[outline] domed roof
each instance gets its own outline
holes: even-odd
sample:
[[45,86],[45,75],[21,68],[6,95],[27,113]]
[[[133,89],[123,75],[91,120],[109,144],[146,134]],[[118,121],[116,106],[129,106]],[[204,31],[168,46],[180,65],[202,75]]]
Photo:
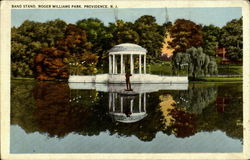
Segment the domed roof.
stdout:
[[113,47],[109,50],[110,54],[118,53],[118,52],[122,54],[122,53],[126,54],[126,52],[128,53],[129,51],[129,54],[146,54],[147,50],[144,48],[136,44],[128,43],[123,43],[118,45],[117,45]]

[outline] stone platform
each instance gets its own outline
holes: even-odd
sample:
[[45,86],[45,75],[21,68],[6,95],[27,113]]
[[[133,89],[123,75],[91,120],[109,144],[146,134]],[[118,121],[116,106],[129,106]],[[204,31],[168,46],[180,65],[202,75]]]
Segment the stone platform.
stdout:
[[[133,74],[130,78],[131,84],[139,84],[143,83],[148,84],[170,84],[177,83],[175,84],[182,83],[188,83],[188,77],[186,76],[164,76],[149,74]],[[71,83],[73,82],[84,83],[102,83],[121,84],[125,84],[125,74],[97,74],[99,75],[87,76],[73,75],[70,76],[68,81]]]
[[[109,92],[113,93],[126,94],[125,90],[126,88],[126,84],[116,84],[98,83],[69,83],[70,90],[71,89],[94,90],[104,92]],[[160,90],[187,90],[188,88],[188,83],[184,83],[182,84],[141,84],[132,84],[131,87],[133,89],[132,93],[134,94],[145,93],[156,92]]]

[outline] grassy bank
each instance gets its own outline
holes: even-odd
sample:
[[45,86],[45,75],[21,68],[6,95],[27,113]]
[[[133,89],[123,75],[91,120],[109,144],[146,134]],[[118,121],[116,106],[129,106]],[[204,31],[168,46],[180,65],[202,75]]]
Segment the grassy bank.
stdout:
[[[18,81],[16,80],[21,81],[33,81],[37,80],[37,79],[30,77],[11,77],[11,81]],[[69,80],[66,79],[57,79],[53,80],[39,80],[42,81],[48,81],[61,82],[65,82]]]
[[228,78],[222,77],[206,77],[202,78],[198,78],[194,80],[190,80],[192,81],[196,82],[194,81],[209,82],[242,82],[243,80],[243,78],[241,77],[226,77]]
[[147,69],[147,73],[162,75],[172,75],[172,66],[170,61],[164,61],[166,62],[157,63],[149,64]]
[[221,75],[242,75],[243,73],[243,66],[241,65],[219,65],[218,68],[218,74]]
[[31,77],[11,77],[11,80],[35,80],[35,78]]

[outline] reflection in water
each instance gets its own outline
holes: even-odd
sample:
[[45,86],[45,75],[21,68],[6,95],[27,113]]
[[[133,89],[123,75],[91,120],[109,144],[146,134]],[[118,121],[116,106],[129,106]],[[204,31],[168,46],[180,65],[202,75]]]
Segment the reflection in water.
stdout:
[[171,95],[167,94],[168,95],[162,95],[161,94],[160,99],[162,101],[160,104],[160,108],[163,114],[165,127],[163,128],[166,129],[166,130],[169,129],[177,136],[175,137],[187,137],[193,135],[197,132],[197,126],[196,124],[197,118],[195,114],[187,112],[182,108],[177,108],[177,104],[176,103]]
[[115,121],[126,123],[133,123],[139,121],[145,117],[147,116],[146,109],[146,93],[143,93],[143,102],[142,99],[142,95],[140,92],[138,98],[137,99],[137,95],[130,95],[128,91],[128,94],[109,93],[109,114],[113,117]]
[[[16,124],[23,128],[27,133],[38,131],[51,137],[58,137],[62,138],[68,134],[73,132],[82,135],[98,135],[102,132],[108,131],[112,135],[117,134],[123,137],[136,136],[142,141],[152,141],[157,133],[161,131],[167,135],[174,135],[177,137],[186,137],[194,135],[199,132],[220,130],[226,133],[230,137],[242,140],[243,135],[242,118],[242,84],[193,84],[189,86],[188,90],[167,90],[149,93],[141,92],[129,95],[119,92],[98,92],[94,90],[70,90],[67,83],[59,82],[23,82],[21,83],[13,81],[11,88],[11,124]],[[221,102],[220,97],[227,99]],[[220,109],[222,105],[224,109]]]

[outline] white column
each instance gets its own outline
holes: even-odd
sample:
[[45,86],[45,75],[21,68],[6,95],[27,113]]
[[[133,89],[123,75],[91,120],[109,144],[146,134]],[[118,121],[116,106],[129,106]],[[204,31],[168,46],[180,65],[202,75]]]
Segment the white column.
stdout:
[[115,112],[115,96],[113,92],[112,95],[112,101],[113,105],[112,103],[113,107],[112,105],[113,109],[113,112]]
[[115,58],[115,74],[117,74],[117,58]]
[[124,74],[126,70],[125,69],[125,59],[124,57],[123,64],[123,72]]
[[134,72],[134,64],[133,55],[131,53],[130,58],[130,69],[132,71],[130,71],[132,75]]
[[130,102],[130,112],[133,113],[133,104],[134,100],[132,99]]
[[141,74],[141,54],[139,54],[139,74]]
[[123,62],[123,54],[121,54],[120,68],[120,73],[123,74],[124,73],[123,66],[124,65]]
[[112,58],[110,54],[109,57],[109,74],[112,74]]
[[115,72],[115,55],[113,53],[113,57],[112,70],[113,75]]
[[123,97],[120,97],[121,109],[121,113],[123,113]]
[[144,74],[146,74],[146,53],[144,56]]
[[144,112],[146,112],[146,93],[144,93]]
[[109,93],[109,111],[111,111],[112,103],[112,93]]
[[141,93],[139,93],[139,113],[141,113]]

